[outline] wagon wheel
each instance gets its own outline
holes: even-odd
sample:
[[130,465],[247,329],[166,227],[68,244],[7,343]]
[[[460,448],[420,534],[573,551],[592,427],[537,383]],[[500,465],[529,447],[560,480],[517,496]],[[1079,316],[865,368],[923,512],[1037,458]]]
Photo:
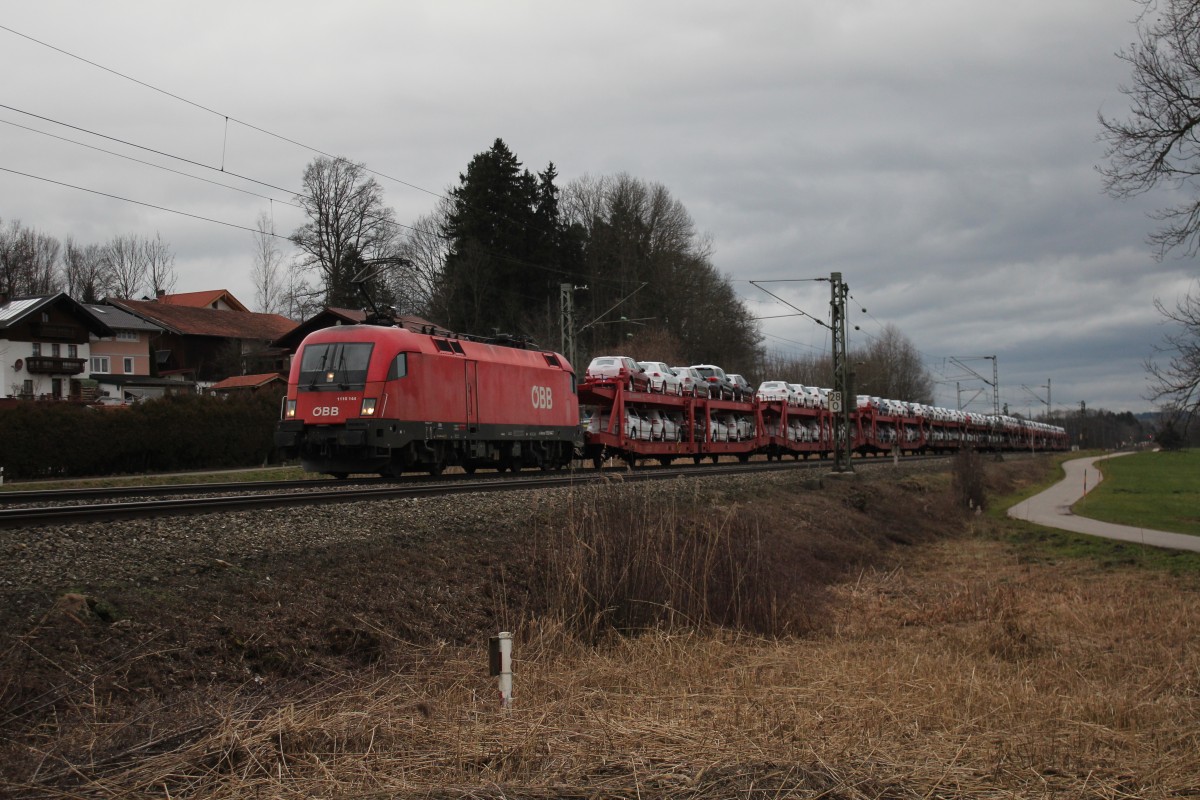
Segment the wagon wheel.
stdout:
[[330,474],[336,479],[339,480],[347,480],[349,473],[345,472],[334,472]]
[[604,460],[601,455],[598,454],[591,457],[592,465],[594,469],[598,470],[602,469]]
[[638,460],[637,454],[627,453],[621,457],[629,468],[636,468]]
[[474,462],[465,462],[462,468],[466,474],[471,475],[475,474],[477,467]]

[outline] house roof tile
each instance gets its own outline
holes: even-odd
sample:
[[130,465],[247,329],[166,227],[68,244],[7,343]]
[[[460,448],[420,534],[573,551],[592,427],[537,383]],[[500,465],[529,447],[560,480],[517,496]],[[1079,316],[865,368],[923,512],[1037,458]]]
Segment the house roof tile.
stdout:
[[176,305],[199,308],[212,308],[213,303],[223,300],[233,310],[241,312],[248,312],[250,311],[227,290],[222,289],[174,294],[165,294],[157,298],[158,302],[170,305]]
[[264,373],[251,375],[233,376],[220,381],[212,385],[209,389],[216,390],[247,388],[255,388],[263,386],[275,381],[284,381],[283,377],[277,373]]
[[296,322],[280,315],[231,311],[167,304],[151,301],[120,300],[110,299],[109,303],[156,324],[173,333],[188,335],[269,341],[277,339],[296,327]]

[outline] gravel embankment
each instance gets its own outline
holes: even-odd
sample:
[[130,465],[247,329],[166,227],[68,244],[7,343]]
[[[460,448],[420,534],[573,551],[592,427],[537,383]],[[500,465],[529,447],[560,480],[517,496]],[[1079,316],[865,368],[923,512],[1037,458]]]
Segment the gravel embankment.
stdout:
[[[0,531],[0,592],[61,592],[122,583],[153,583],[168,576],[194,574],[238,564],[247,559],[304,552],[382,537],[403,537],[415,541],[479,528],[520,527],[546,505],[563,503],[572,489],[563,488],[410,499],[334,504],[283,509],[268,509],[30,528]],[[787,476],[748,476],[744,478],[698,478],[687,481],[688,488],[697,480],[725,490],[747,481],[788,480]],[[646,491],[668,493],[678,482],[652,482],[641,484]]]
[[[486,528],[520,528],[547,504],[563,504],[573,489],[563,488],[396,500],[334,504],[283,509],[268,509],[30,528],[0,531],[0,593],[77,591],[83,588],[128,583],[152,583],[168,576],[194,574],[264,556],[281,556],[383,537],[403,537],[418,542],[425,538]],[[769,481],[797,483],[815,477],[810,472],[777,473],[732,477],[697,477],[682,481],[655,481],[639,484],[646,491],[665,495],[685,486],[691,499],[698,481],[705,491],[736,491]],[[900,469],[907,472],[939,468],[927,463],[902,464]],[[882,460],[857,467],[868,473],[889,464]]]

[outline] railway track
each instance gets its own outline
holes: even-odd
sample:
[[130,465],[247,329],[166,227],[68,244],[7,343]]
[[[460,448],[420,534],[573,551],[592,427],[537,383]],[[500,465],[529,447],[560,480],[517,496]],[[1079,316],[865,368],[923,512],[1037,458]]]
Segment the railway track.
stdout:
[[0,528],[69,524],[155,516],[183,515],[233,511],[254,508],[277,508],[330,503],[401,499],[443,495],[550,488],[614,480],[635,481],[731,475],[801,469],[828,469],[828,462],[803,461],[799,462],[761,462],[633,469],[582,470],[499,477],[455,476],[434,481],[423,479],[397,483],[379,479],[325,480],[201,484],[7,492],[0,496]]

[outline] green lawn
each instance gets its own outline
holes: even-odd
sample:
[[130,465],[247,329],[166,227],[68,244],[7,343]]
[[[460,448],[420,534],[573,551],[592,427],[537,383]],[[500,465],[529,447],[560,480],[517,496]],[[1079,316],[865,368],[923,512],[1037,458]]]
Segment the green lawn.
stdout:
[[1073,507],[1076,514],[1115,523],[1200,536],[1200,450],[1174,452],[1148,452],[1096,462],[1104,474],[1104,481]]

